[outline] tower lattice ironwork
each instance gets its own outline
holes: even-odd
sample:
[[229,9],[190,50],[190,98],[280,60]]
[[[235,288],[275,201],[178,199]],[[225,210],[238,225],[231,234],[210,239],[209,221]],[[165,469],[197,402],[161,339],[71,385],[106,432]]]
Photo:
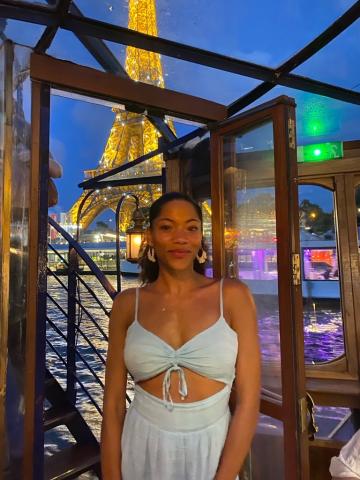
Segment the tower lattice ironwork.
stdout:
[[[125,111],[120,107],[113,109],[115,117],[104,151],[97,168],[85,171],[85,178],[91,178],[131,161],[147,153],[157,149],[159,133],[156,129],[144,115]],[[86,229],[91,222],[103,211],[110,208],[114,211],[120,197],[125,193],[130,192],[139,197],[140,205],[145,206],[157,198],[162,191],[158,185],[136,185],[129,187],[111,187],[94,192],[85,202],[82,208],[80,223],[82,228]],[[160,55],[155,53],[128,46],[126,53],[125,69],[132,80],[151,84],[163,88],[165,87]],[[129,0],[129,13],[128,28],[150,35],[157,36],[156,0]],[[130,175],[143,176],[160,175],[163,164],[162,155],[158,155],[138,166],[123,172],[124,178]],[[133,202],[130,198],[129,202],[125,201],[121,213],[121,230],[125,230],[130,225]],[[79,208],[85,194],[83,193],[69,211],[69,219],[74,225],[77,221]]]

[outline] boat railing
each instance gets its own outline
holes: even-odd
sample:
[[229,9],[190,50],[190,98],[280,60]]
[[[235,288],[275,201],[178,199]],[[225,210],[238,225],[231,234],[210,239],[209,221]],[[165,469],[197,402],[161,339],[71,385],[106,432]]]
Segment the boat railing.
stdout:
[[[63,251],[59,252],[54,245],[49,244],[49,248],[59,259],[62,263],[64,268],[61,276],[48,267],[47,310],[47,330],[46,334],[47,354],[47,369],[64,390],[68,402],[79,410],[84,419],[98,437],[100,423],[102,412],[102,401],[104,386],[104,377],[108,339],[108,319],[112,302],[117,292],[109,280],[82,247],[59,225],[51,217],[48,224],[57,231],[66,241],[68,245],[68,255],[66,259]],[[86,265],[92,273],[91,277],[84,278],[79,271],[79,261]],[[130,402],[128,395],[126,400]]]

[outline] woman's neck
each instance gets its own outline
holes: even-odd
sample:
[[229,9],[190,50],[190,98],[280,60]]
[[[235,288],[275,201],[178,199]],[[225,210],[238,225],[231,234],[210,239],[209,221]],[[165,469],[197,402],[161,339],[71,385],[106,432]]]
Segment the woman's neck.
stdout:
[[169,272],[163,269],[160,269],[158,278],[154,283],[154,287],[167,293],[176,295],[183,294],[189,291],[198,286],[202,279],[202,276],[193,270],[189,271],[177,272]]

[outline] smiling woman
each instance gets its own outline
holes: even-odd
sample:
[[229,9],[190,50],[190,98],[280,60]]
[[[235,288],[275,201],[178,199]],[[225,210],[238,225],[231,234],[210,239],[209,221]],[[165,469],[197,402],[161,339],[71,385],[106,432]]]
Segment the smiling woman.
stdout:
[[[146,244],[139,262],[141,266],[141,278],[144,284],[155,281],[159,273],[159,264],[154,256],[154,250],[162,257],[166,254],[164,259],[167,263],[173,259],[190,259],[196,272],[204,275],[205,267],[205,263],[207,256],[206,251],[206,247],[202,238],[202,212],[200,207],[193,200],[186,196],[177,192],[173,192],[162,196],[158,201],[153,204],[150,211],[150,227]],[[162,242],[166,242],[174,231],[183,228],[182,235],[189,239],[190,245],[187,245],[186,239],[182,238],[180,233],[180,241],[167,247],[167,251],[163,253]],[[170,214],[166,214],[169,208],[169,201],[171,208]],[[160,242],[155,248],[154,242]]]
[[[111,313],[102,434],[102,464],[104,480],[210,480],[236,480],[250,445],[258,415],[259,393],[259,351],[254,304],[248,289],[238,281],[208,279],[203,274],[206,255],[203,244],[201,209],[193,200],[184,194],[174,192],[163,195],[150,208],[150,225],[142,257],[143,287],[124,291],[116,297]],[[127,371],[135,380],[135,398],[125,415],[125,393]],[[232,390],[236,404],[231,418],[229,407],[229,398]]]

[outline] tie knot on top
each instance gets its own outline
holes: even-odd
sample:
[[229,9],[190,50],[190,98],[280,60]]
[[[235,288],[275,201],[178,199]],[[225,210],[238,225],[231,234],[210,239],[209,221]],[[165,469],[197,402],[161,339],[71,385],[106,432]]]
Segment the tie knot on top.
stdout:
[[182,400],[188,395],[187,383],[186,382],[185,373],[182,367],[181,367],[174,361],[172,366],[167,369],[164,376],[163,383],[163,398],[165,406],[170,410],[173,410],[173,401],[170,393],[171,383],[171,374],[174,372],[178,372],[178,391]]

